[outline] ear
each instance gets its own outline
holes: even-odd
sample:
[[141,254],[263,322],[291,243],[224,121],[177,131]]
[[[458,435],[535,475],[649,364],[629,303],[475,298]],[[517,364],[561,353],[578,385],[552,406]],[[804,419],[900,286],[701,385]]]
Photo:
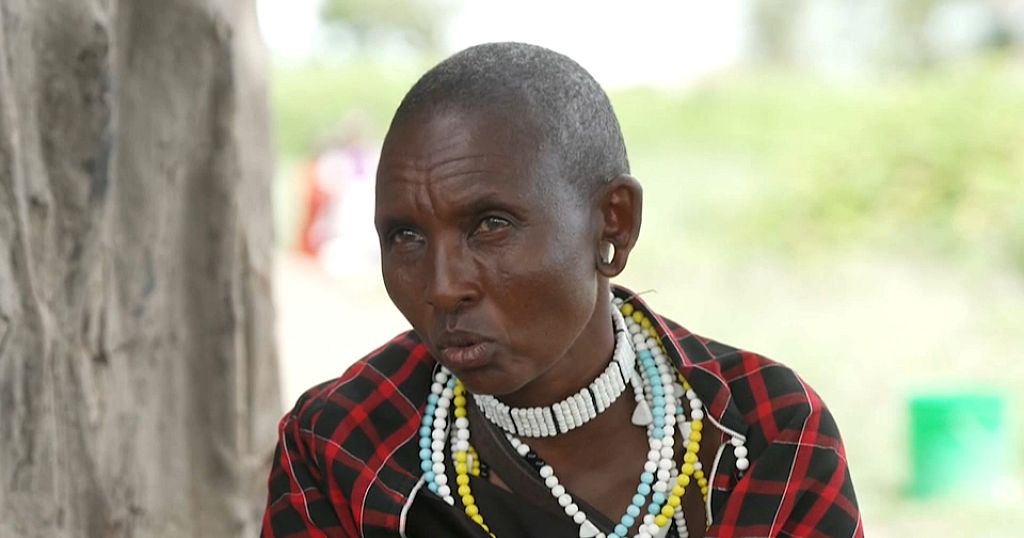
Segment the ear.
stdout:
[[608,278],[616,276],[624,270],[630,253],[639,236],[642,218],[642,189],[637,179],[629,175],[620,175],[601,187],[595,201],[598,205],[597,212],[600,218],[597,251],[599,256],[596,261],[598,272]]

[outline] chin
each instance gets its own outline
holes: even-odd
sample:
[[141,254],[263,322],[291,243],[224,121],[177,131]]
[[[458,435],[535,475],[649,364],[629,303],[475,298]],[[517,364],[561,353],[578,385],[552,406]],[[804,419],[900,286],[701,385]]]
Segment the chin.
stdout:
[[488,395],[499,397],[516,392],[523,384],[515,383],[507,373],[491,368],[481,368],[464,372],[454,372],[459,379],[470,393],[480,395]]

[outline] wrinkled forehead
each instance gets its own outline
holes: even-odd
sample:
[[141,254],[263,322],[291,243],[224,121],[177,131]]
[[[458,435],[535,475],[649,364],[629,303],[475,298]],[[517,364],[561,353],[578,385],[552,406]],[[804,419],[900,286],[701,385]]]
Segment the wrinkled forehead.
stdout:
[[436,218],[444,220],[471,213],[483,206],[513,208],[540,216],[578,205],[578,192],[560,177],[558,162],[535,128],[502,110],[470,110],[449,108],[419,114],[393,126],[386,139],[377,172],[375,219],[379,227],[390,221],[432,221]]
[[442,174],[451,168],[478,168],[482,174],[499,172],[510,177],[530,177],[537,181],[557,179],[558,175],[558,159],[553,147],[545,138],[542,131],[528,114],[516,108],[491,107],[475,108],[439,105],[423,109],[392,125],[384,142],[378,174],[378,191],[386,191],[396,178],[402,177],[404,172],[417,171]]
[[422,142],[428,140],[448,139],[465,141],[470,140],[483,146],[496,144],[531,156],[539,150],[551,149],[541,125],[534,117],[534,112],[526,104],[516,103],[487,106],[467,106],[441,102],[423,105],[420,109],[397,120],[390,128],[384,142],[384,150],[402,147],[412,141]]

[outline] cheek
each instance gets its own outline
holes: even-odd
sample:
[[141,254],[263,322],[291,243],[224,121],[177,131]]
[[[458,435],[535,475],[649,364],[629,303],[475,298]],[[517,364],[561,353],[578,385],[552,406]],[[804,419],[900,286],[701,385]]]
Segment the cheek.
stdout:
[[546,248],[531,251],[529,255],[518,254],[503,261],[496,288],[504,295],[507,308],[506,326],[511,338],[524,353],[535,356],[561,355],[569,348],[591,318],[596,301],[597,285],[596,269],[587,256],[582,254],[579,241],[552,241]]
[[413,276],[416,272],[407,270],[399,270],[391,267],[385,262],[382,266],[383,282],[388,295],[394,305],[414,328],[419,330],[422,324],[421,311],[417,306],[422,301],[418,301],[420,284]]

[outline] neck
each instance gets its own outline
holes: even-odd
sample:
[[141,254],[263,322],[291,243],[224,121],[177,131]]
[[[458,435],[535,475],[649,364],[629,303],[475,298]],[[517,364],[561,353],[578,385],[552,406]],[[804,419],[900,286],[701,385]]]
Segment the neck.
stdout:
[[604,286],[599,291],[593,314],[572,345],[562,357],[554,361],[547,371],[515,392],[503,395],[498,399],[512,407],[533,407],[546,406],[572,395],[593,381],[607,366],[614,352],[614,335],[611,318],[608,287]]

